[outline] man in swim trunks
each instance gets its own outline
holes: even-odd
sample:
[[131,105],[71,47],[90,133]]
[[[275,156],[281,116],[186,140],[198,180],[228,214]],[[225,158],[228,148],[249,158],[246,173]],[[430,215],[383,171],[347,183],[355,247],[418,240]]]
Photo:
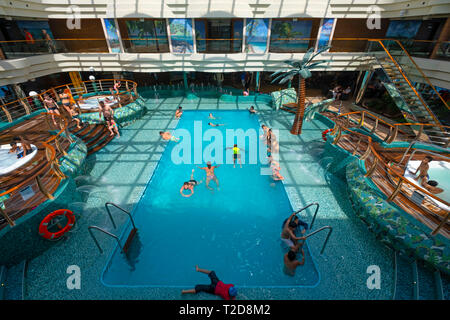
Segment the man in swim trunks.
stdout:
[[183,112],[182,108],[183,107],[179,106],[175,113],[175,117],[178,119],[182,116]]
[[217,189],[219,190],[219,182],[214,172],[215,169],[219,167],[219,165],[213,166],[212,166],[210,161],[207,162],[207,167],[202,167],[196,166],[200,169],[205,170],[206,174],[206,187],[211,190],[214,190],[209,186],[209,182],[212,180],[215,181],[217,185]]
[[182,294],[192,293],[195,294],[199,292],[205,292],[217,295],[221,297],[226,300],[235,299],[237,294],[237,290],[233,284],[226,284],[219,280],[215,272],[199,268],[196,264],[196,271],[207,274],[211,281],[211,284],[207,285],[196,285],[194,289],[182,290]]
[[301,261],[297,260],[297,253],[291,250],[284,255],[284,267],[285,265],[284,271],[287,275],[291,276],[295,276],[295,271],[298,266],[304,265],[305,257],[303,249],[301,249],[302,259]]
[[208,125],[214,127],[221,126],[225,126],[225,124],[216,124],[209,122]]
[[110,136],[113,136],[115,132],[116,133],[118,137],[119,138],[120,138],[120,134],[118,128],[118,127],[113,117],[114,115],[114,111],[110,106],[105,104],[103,101],[99,101],[99,117],[101,121],[101,116],[103,115],[107,127],[110,132]]
[[[190,180],[186,182],[185,181],[183,185],[180,189],[180,194],[184,197],[189,197],[193,195],[194,193],[194,187],[202,183],[202,181],[198,182],[194,179],[194,169],[192,169]],[[185,190],[189,190],[192,192],[189,194],[184,194],[183,191]]]
[[418,168],[417,169],[414,173],[416,175],[419,171],[419,174],[416,179],[420,181],[423,178],[428,176],[429,164],[433,159],[431,156],[426,156],[422,161]]
[[294,233],[297,227],[297,224],[291,219],[296,215],[295,211],[286,221],[283,226],[283,228],[281,234],[281,239],[289,248],[295,252],[298,252],[299,248],[303,245],[303,241],[297,243],[298,240],[304,240],[307,238],[303,237],[297,237]]
[[226,148],[227,149],[232,149],[233,151],[233,168],[235,168],[236,162],[237,158],[238,159],[240,166],[241,169],[242,167],[240,150],[246,151],[242,148],[237,147],[237,144],[235,144],[233,145],[235,146]]
[[159,133],[162,138],[162,139],[176,142],[180,141],[178,140],[180,139],[174,136],[172,136],[170,132],[166,132],[160,131]]

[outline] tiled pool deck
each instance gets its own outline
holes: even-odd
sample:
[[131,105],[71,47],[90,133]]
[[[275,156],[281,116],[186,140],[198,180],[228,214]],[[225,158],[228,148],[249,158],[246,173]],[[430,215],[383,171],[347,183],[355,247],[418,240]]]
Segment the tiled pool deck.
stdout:
[[[119,234],[127,216],[112,212],[119,229],[113,231],[104,207],[104,202],[111,201],[129,210],[138,202],[167,143],[161,141],[158,131],[169,131],[175,128],[174,110],[180,103],[187,110],[203,109],[246,110],[251,103],[221,102],[215,99],[189,101],[182,98],[169,99],[147,100],[148,112],[141,119],[122,129],[120,139],[115,139],[103,149],[87,158],[84,176],[77,178],[78,189],[84,193],[84,202],[69,205],[83,211],[75,229],[66,240],[57,243],[29,262],[26,280],[25,299],[216,299],[210,295],[202,294],[186,297],[181,295],[179,289],[167,288],[130,288],[104,287],[100,281],[100,276],[112,250],[116,244],[112,238],[106,238],[99,234],[98,239],[105,253],[100,253],[89,235],[87,226],[96,225]],[[284,183],[293,207],[300,208],[312,202],[320,202],[320,210],[313,229],[328,225],[333,226],[333,232],[324,253],[319,255],[326,233],[309,238],[308,242],[321,276],[320,284],[314,288],[270,289],[240,289],[238,299],[391,299],[393,290],[393,252],[377,241],[374,236],[354,213],[350,203],[344,178],[324,173],[325,159],[321,154],[323,147],[321,132],[327,127],[319,121],[305,122],[302,136],[294,136],[288,133],[293,120],[293,115],[283,111],[276,112],[264,103],[257,103],[260,121],[279,131],[281,172],[286,179]],[[81,290],[69,290],[65,284],[69,275],[65,272],[70,265],[78,265],[81,270]],[[378,265],[381,270],[381,289],[369,290],[365,284],[369,275],[365,272],[369,265]],[[210,265],[202,267],[215,269],[213,260]],[[232,283],[233,279],[222,279]]]

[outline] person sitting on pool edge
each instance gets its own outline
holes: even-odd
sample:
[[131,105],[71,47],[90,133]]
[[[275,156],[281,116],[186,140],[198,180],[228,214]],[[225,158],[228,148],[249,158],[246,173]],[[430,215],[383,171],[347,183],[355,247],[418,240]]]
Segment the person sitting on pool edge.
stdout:
[[434,194],[438,194],[443,192],[444,191],[442,188],[438,187],[438,182],[434,180],[428,180],[428,178],[426,177],[424,177],[421,182],[421,184],[425,189]]
[[297,237],[294,233],[294,232],[298,226],[292,219],[296,214],[295,212],[285,221],[281,234],[281,239],[289,248],[295,252],[298,252],[299,248],[303,245],[303,241],[299,242],[296,241],[300,240],[304,240],[307,238],[303,237]]
[[[192,169],[190,180],[184,183],[180,190],[180,194],[184,197],[189,197],[193,195],[194,193],[194,187],[202,183],[202,181],[198,182],[194,179],[194,169]],[[189,194],[184,194],[183,191],[185,190],[189,190],[192,192]]]
[[291,250],[288,251],[284,256],[284,271],[287,275],[291,276],[295,276],[295,271],[298,266],[300,266],[304,265],[305,260],[305,256],[303,248],[301,249],[302,259],[300,262],[297,258],[297,253]]
[[163,140],[168,140],[176,142],[179,142],[179,138],[178,138],[174,136],[172,136],[170,132],[166,132],[160,131],[159,133]]
[[205,292],[219,296],[226,300],[235,299],[237,295],[237,290],[233,284],[226,284],[221,281],[217,276],[214,271],[211,271],[204,269],[199,268],[196,264],[196,271],[207,274],[211,281],[211,284],[207,285],[202,285],[200,284],[196,285],[194,289],[182,290],[182,294],[187,294],[189,293],[196,294],[200,292]]
[[208,125],[214,127],[221,126],[225,126],[225,124],[216,124],[209,122]]
[[251,106],[248,110],[250,114],[256,114],[257,112],[254,108],[254,106]]
[[179,106],[175,113],[175,117],[178,119],[180,119],[183,113],[182,107],[180,106]]
[[417,169],[414,173],[416,175],[419,171],[419,174],[416,179],[416,180],[420,180],[425,177],[428,177],[429,163],[434,159],[430,156],[425,156],[425,157],[422,161]]

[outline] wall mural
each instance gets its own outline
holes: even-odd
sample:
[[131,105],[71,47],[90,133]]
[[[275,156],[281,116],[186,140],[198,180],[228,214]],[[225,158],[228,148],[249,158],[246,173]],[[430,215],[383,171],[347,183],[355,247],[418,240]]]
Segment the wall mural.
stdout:
[[250,53],[265,53],[267,48],[268,27],[269,23],[269,19],[247,19],[246,22],[245,52]]
[[[312,21],[304,20],[300,20],[296,21],[292,20],[284,20],[272,19],[271,35],[269,51],[282,53],[283,52],[306,52],[309,45],[309,39],[311,35]],[[306,38],[306,40],[302,40],[301,38]]]
[[193,53],[194,49],[193,43],[192,26],[191,19],[171,18],[169,21],[170,35],[172,47],[172,52],[177,53]]
[[166,24],[164,20],[156,19],[145,19],[144,21],[136,20],[128,20],[125,22],[127,27],[128,39],[133,47],[139,47],[147,51],[158,52],[161,50],[167,51],[168,45],[167,35]]
[[329,43],[333,27],[334,22],[334,18],[326,18],[322,20],[324,21],[323,22],[318,41],[318,47],[317,49],[319,50],[324,47],[329,45]]
[[391,20],[385,37],[388,38],[411,39],[413,39],[417,33],[421,25],[422,21],[420,20]]
[[107,34],[108,40],[111,50],[111,52],[115,53],[119,53],[121,52],[120,43],[118,35],[118,33],[114,19],[104,19],[105,27]]

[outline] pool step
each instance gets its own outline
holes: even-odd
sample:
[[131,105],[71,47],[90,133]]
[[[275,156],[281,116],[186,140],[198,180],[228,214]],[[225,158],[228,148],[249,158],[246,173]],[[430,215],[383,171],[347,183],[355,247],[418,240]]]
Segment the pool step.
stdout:
[[396,293],[394,297],[395,300],[444,300],[444,287],[440,272],[437,270],[432,270],[428,267],[420,264],[417,260],[408,258],[396,253],[397,257],[397,272]]
[[1,285],[0,290],[0,300],[24,300],[24,283],[25,285],[26,260],[25,260],[20,263],[9,268],[4,266],[0,267],[0,281]]

